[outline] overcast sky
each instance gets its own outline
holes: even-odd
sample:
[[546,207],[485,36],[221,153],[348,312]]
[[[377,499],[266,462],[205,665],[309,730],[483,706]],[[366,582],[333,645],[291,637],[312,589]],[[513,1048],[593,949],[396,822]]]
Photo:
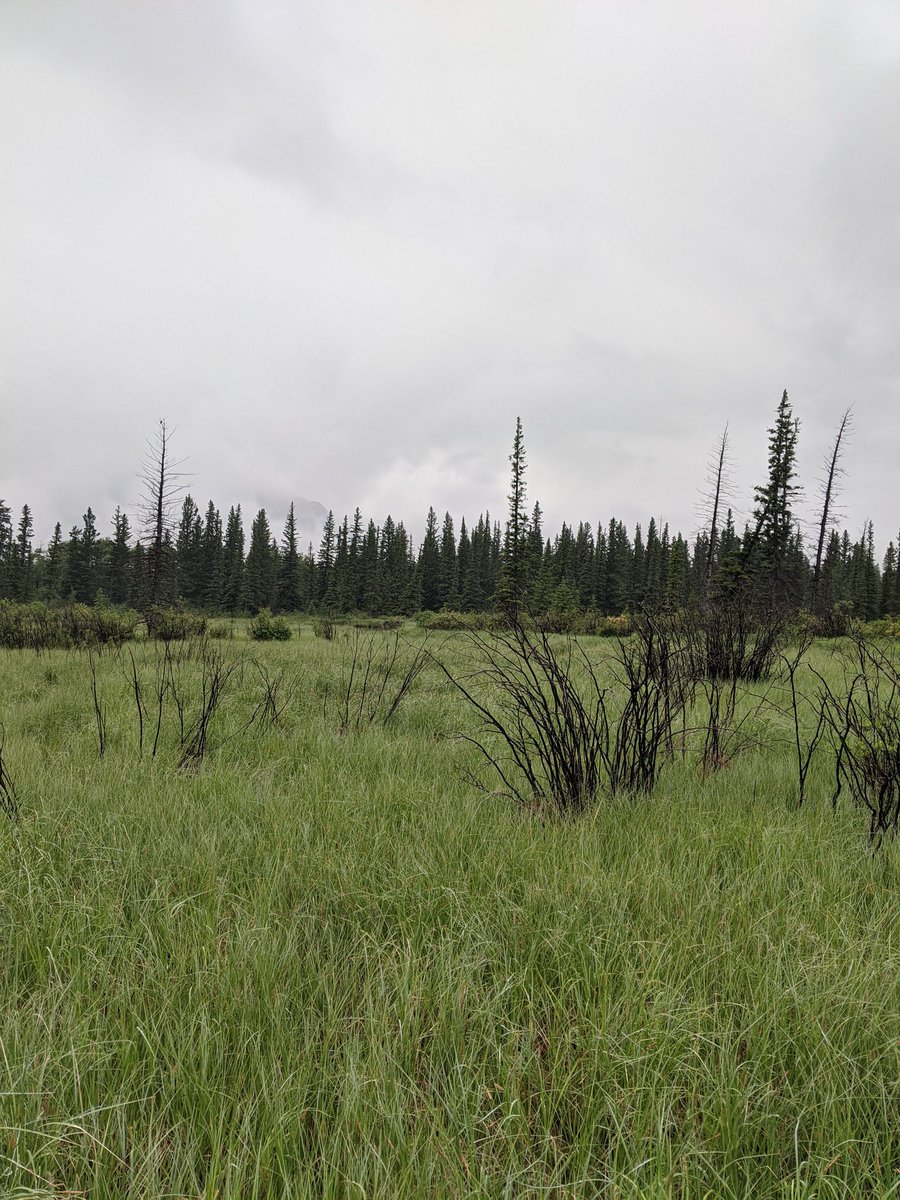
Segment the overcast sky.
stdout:
[[663,518],[691,532],[706,460],[725,422],[730,421],[738,506],[746,515],[752,486],[766,475],[766,429],[785,386],[802,423],[798,457],[812,512],[819,464],[844,408],[855,405],[843,506],[852,533],[871,517],[882,549],[900,523],[900,7],[895,0],[704,2],[689,0],[1,0],[0,10],[0,368],[0,493],[15,510],[29,502],[42,537],[58,518],[68,529],[90,503],[105,529],[117,502],[132,510],[140,491],[134,475],[157,418],[168,417],[199,503],[265,505],[279,532],[288,501],[303,495],[335,509],[404,519],[419,536],[428,504],[455,514],[503,513],[515,416],[525,423],[529,501],[540,500],[552,530],[562,521]]

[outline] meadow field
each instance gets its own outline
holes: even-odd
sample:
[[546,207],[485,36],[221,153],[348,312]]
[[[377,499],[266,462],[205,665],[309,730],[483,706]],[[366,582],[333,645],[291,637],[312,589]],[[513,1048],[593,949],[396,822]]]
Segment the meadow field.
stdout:
[[[691,751],[666,764],[652,796],[603,798],[577,820],[525,814],[485,774],[483,791],[468,778],[481,760],[460,734],[475,730],[474,714],[430,658],[387,723],[345,702],[352,631],[324,640],[307,625],[288,642],[253,644],[243,630],[206,646],[232,666],[200,752],[189,752],[204,681],[198,646],[142,642],[102,651],[0,651],[2,760],[15,786],[20,819],[0,821],[0,1197],[128,1198],[423,1197],[820,1200],[900,1197],[900,846],[868,847],[866,815],[845,801],[830,806],[833,765],[820,749],[799,808],[789,721],[773,707],[755,717],[752,740],[711,774]],[[462,672],[470,647],[463,633],[430,636],[431,653]],[[818,642],[811,653],[822,674],[833,671],[834,644]],[[583,646],[601,670],[612,641],[586,638]],[[161,725],[155,689],[168,669],[178,686],[163,697]],[[393,635],[373,630],[359,636],[378,647]]]

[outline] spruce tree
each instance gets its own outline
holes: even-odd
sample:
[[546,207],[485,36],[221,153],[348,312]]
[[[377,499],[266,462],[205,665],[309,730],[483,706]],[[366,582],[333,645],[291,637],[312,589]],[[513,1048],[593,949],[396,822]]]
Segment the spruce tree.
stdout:
[[382,577],[379,557],[380,533],[373,520],[370,518],[362,544],[360,556],[359,585],[359,607],[372,615],[384,612],[384,604],[382,590]]
[[176,541],[176,589],[179,596],[190,605],[198,605],[202,597],[201,577],[202,565],[202,527],[198,508],[191,495],[187,493],[183,500]]
[[794,522],[792,504],[801,490],[794,482],[796,475],[796,449],[800,422],[794,417],[786,389],[776,411],[775,424],[769,430],[768,481],[755,489],[755,528],[747,545],[747,562],[750,570],[756,574],[757,596],[769,605],[782,605],[788,599],[789,583],[786,565]]
[[895,604],[897,596],[898,562],[897,550],[893,542],[890,542],[884,557],[882,570],[879,615],[884,617],[896,615],[897,611]]
[[272,608],[275,598],[275,565],[271,551],[271,534],[265,509],[260,509],[255,517],[251,527],[250,545],[244,566],[242,600],[241,608],[254,614],[263,608]]
[[47,550],[46,563],[44,578],[44,598],[52,604],[61,600],[65,567],[65,547],[63,542],[60,523],[57,522]]
[[209,612],[219,612],[223,610],[224,570],[224,553],[223,530],[220,512],[210,499],[206,508],[201,539],[199,592],[201,605]]
[[361,572],[362,568],[363,518],[358,505],[354,512],[353,522],[350,532],[348,551],[348,574],[349,610],[359,610],[362,606],[362,593]]
[[10,508],[0,498],[0,599],[11,598],[13,593],[12,564],[13,533]]
[[291,502],[287,515],[282,536],[282,552],[280,558],[280,572],[278,584],[278,608],[284,612],[300,612],[302,605],[302,575],[301,562],[298,544],[298,535],[294,503]]
[[521,419],[517,416],[512,452],[509,457],[511,469],[510,491],[508,497],[508,513],[504,535],[500,574],[497,590],[497,603],[510,621],[517,621],[520,607],[524,601],[527,582],[528,516],[525,505],[526,497],[525,469],[526,457]]
[[244,552],[244,532],[242,520],[241,508],[240,504],[230,508],[226,528],[223,552],[223,586],[222,605],[225,611],[233,616],[240,610],[243,586]]
[[421,591],[421,608],[425,611],[435,611],[442,606],[441,585],[441,566],[436,513],[431,506],[427,514],[425,533],[419,556],[419,583]]
[[130,529],[127,515],[117,506],[113,520],[113,543],[106,571],[105,590],[110,602],[117,605],[125,604],[129,596],[129,563],[130,553],[129,549]]
[[458,568],[456,540],[453,519],[449,512],[445,512],[441,531],[440,548],[440,568],[439,607],[452,610],[457,608],[459,603],[458,588]]
[[76,600],[86,604],[93,604],[99,584],[98,571],[99,566],[98,539],[95,516],[90,505],[83,517],[84,524],[81,535],[79,586],[76,591]]
[[325,604],[333,569],[335,553],[335,520],[333,511],[329,510],[323,529],[323,533],[316,565],[318,599],[321,604]]
[[17,536],[13,553],[14,569],[14,597],[21,602],[28,602],[33,596],[33,550],[32,546],[33,524],[30,507],[25,503],[22,509],[17,529]]

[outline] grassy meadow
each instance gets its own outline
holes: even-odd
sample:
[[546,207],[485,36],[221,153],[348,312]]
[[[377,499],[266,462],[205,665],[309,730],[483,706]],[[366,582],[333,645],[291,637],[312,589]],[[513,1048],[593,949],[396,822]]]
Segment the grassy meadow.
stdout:
[[[352,634],[317,639],[308,625],[299,639],[255,645],[243,635],[209,644],[240,666],[227,681],[203,761],[179,766],[182,736],[177,706],[167,697],[155,756],[154,684],[161,648],[145,641],[94,655],[97,696],[105,722],[105,754],[100,756],[89,659],[85,651],[0,651],[3,760],[18,790],[20,822],[0,821],[0,1196],[109,1198],[430,1197],[791,1198],[900,1197],[900,845],[869,852],[866,816],[845,803],[832,812],[827,751],[810,773],[808,802],[799,810],[788,722],[772,709],[758,718],[753,744],[705,779],[691,755],[668,766],[653,797],[604,801],[579,821],[539,820],[467,780],[478,753],[453,734],[473,730],[472,713],[430,662],[388,724],[341,721],[340,700]],[[187,729],[200,699],[200,666],[190,654],[174,663]],[[428,640],[435,653],[462,670],[466,638],[452,633]],[[278,719],[261,707],[266,681],[280,680]],[[143,754],[133,693],[136,672],[146,700]],[[820,671],[832,670],[830,646],[813,649]],[[586,638],[589,655],[602,660],[611,643]]]

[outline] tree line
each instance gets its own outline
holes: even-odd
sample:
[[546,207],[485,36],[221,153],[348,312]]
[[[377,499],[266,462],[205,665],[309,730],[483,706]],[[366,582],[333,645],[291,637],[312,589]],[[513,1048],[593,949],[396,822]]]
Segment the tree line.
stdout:
[[231,505],[225,517],[211,500],[201,509],[190,494],[180,495],[180,510],[172,504],[178,475],[168,463],[165,423],[144,479],[148,482],[146,508],[136,537],[127,513],[117,507],[108,536],[101,533],[91,507],[65,536],[58,522],[46,547],[34,545],[32,511],[26,503],[15,525],[9,507],[0,499],[0,600],[126,604],[142,611],[152,604],[179,604],[211,614],[234,615],[261,611],[397,614],[443,610],[478,612],[519,604],[534,612],[621,614],[641,608],[678,608],[698,600],[745,594],[763,604],[807,608],[822,614],[842,608],[865,620],[900,614],[899,536],[878,561],[871,522],[856,539],[835,527],[833,505],[846,414],[829,461],[817,539],[810,549],[795,515],[797,423],[785,392],[769,435],[769,477],[755,490],[752,518],[739,530],[727,502],[727,431],[714,455],[704,527],[690,540],[655,518],[630,530],[620,519],[563,526],[551,537],[545,529],[540,505],[526,506],[525,453],[521,422],[516,422],[508,510],[503,524],[486,511],[471,523],[428,510],[423,541],[416,547],[403,523],[388,515],[379,526],[358,510],[340,521],[329,511],[320,544],[303,549],[292,503],[277,538],[264,508],[253,517],[247,538],[241,505]]

